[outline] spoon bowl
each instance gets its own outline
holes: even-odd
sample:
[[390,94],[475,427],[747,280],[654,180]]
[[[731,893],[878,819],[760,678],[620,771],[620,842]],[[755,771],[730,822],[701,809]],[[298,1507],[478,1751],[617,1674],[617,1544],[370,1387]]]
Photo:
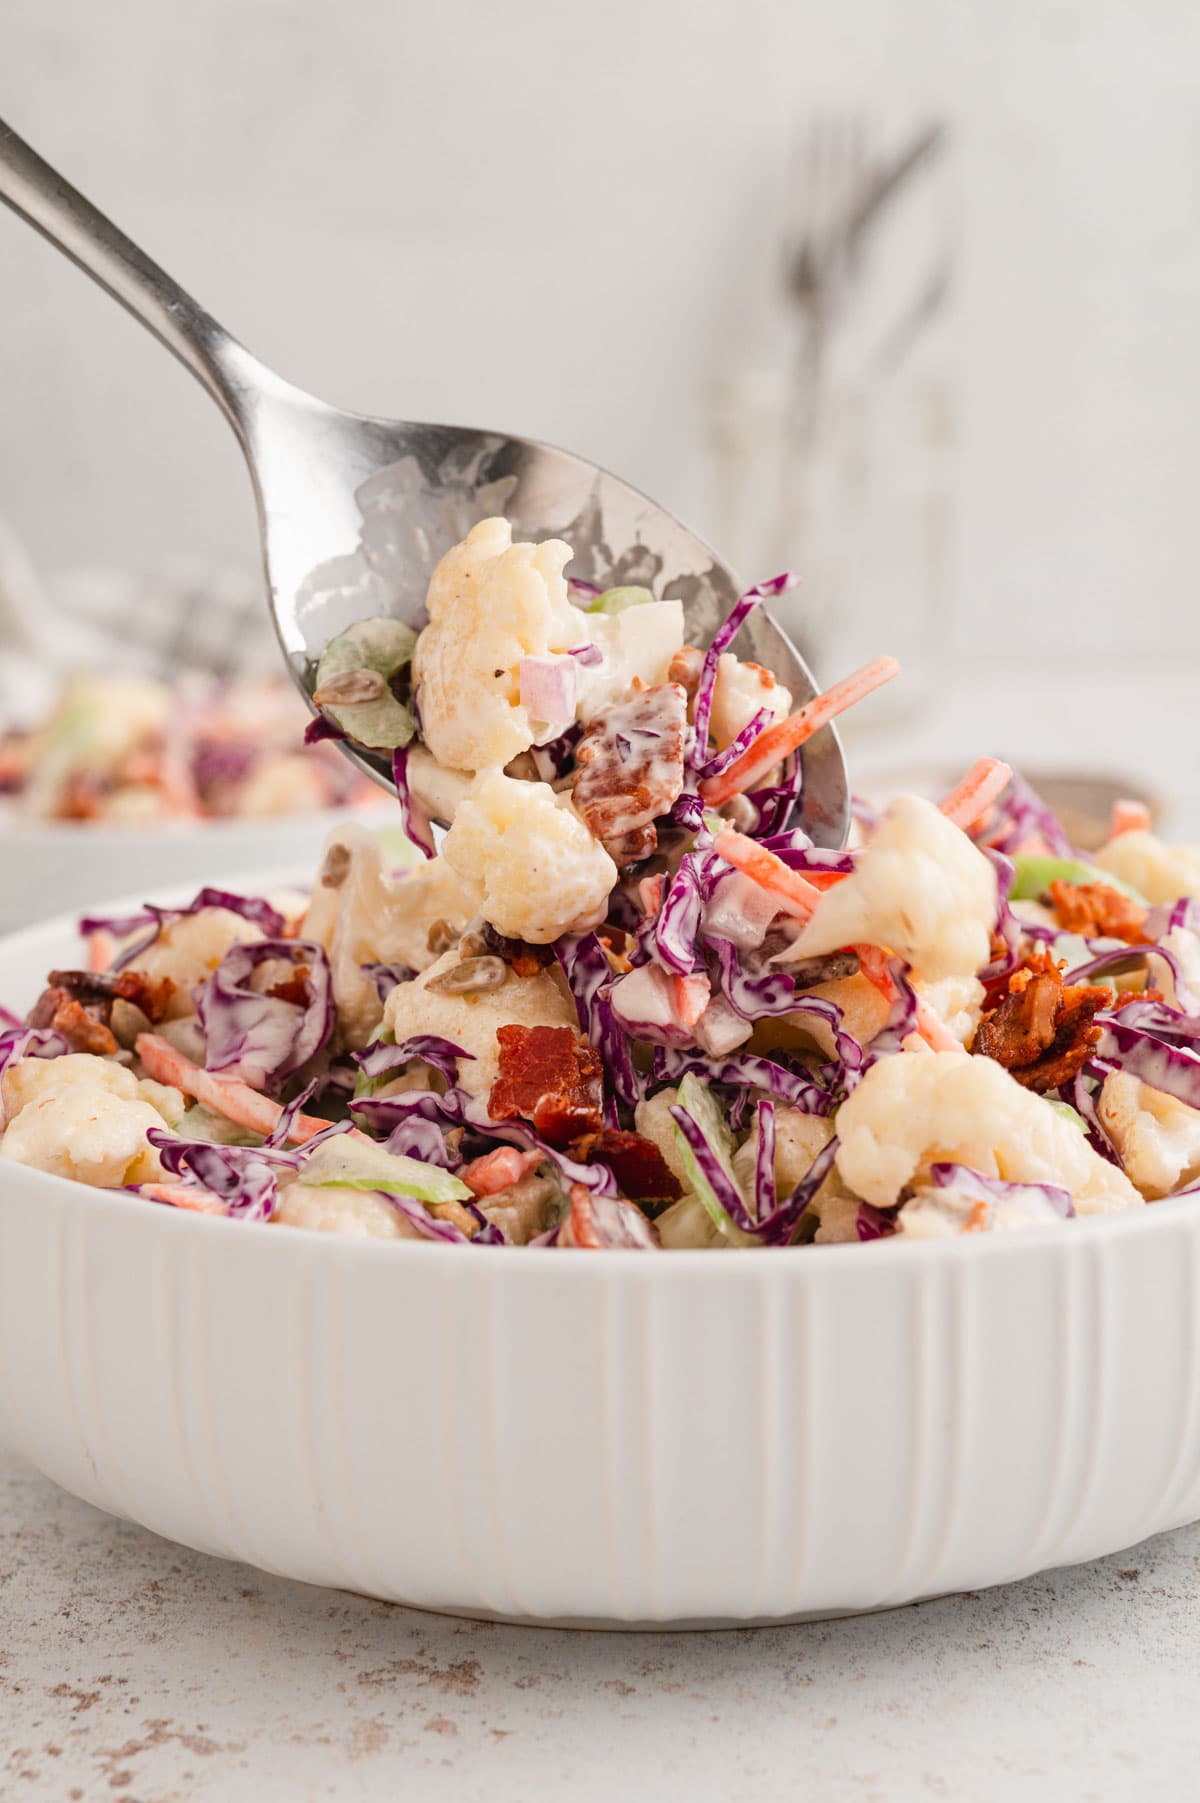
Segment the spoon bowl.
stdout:
[[[632,486],[587,461],[536,441],[467,428],[373,418],[339,411],[289,384],[256,359],[7,126],[0,122],[0,197],[125,306],[184,363],[216,399],[238,436],[255,486],[271,610],[289,670],[310,704],[314,663],[329,640],[359,618],[382,613],[420,624],[428,579],[439,558],[480,518],[502,512],[521,538],[564,538],[573,548],[572,575],[602,587],[636,582],[683,603],[687,641],[704,646],[740,591],[735,577],[702,540]],[[803,748],[804,785],[795,820],[819,845],[841,847],[849,829],[849,793],[842,751],[834,727],[826,726]],[[790,639],[761,607],[743,625],[736,647],[776,674],[800,704],[818,687]],[[393,788],[388,760],[342,743],[347,755],[386,788]]]

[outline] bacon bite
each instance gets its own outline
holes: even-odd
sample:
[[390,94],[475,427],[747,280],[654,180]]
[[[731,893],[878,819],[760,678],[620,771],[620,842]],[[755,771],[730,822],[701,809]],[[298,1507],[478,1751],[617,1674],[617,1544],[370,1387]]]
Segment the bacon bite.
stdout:
[[1133,945],[1153,943],[1145,929],[1147,910],[1120,891],[1105,882],[1070,884],[1055,878],[1050,884],[1050,900],[1058,925],[1066,930],[1090,937],[1112,937]]
[[658,845],[654,822],[669,810],[683,789],[684,749],[687,726],[687,695],[680,683],[670,682],[638,691],[627,702],[610,708],[588,724],[577,746],[573,798],[575,809],[620,868],[649,858]]
[[1100,1030],[1092,1017],[1111,1002],[1106,987],[1063,983],[1063,966],[1053,963],[1044,947],[1040,947],[1009,977],[1007,994],[982,1018],[971,1050],[1001,1064],[1023,1086],[1041,1094],[1056,1089],[1076,1075],[1100,1037]]
[[518,1118],[529,1121],[544,1141],[562,1148],[583,1134],[598,1133],[602,1126],[602,1061],[598,1052],[580,1039],[570,1027],[540,1026],[529,1027],[514,1024],[499,1026],[496,1034],[500,1049],[499,1074],[489,1096],[488,1111],[494,1121]]
[[623,1195],[638,1203],[654,1203],[674,1201],[682,1197],[682,1186],[667,1165],[660,1150],[651,1140],[636,1132],[607,1128],[595,1135],[585,1135],[571,1146],[572,1155],[583,1162],[604,1164],[612,1173]]

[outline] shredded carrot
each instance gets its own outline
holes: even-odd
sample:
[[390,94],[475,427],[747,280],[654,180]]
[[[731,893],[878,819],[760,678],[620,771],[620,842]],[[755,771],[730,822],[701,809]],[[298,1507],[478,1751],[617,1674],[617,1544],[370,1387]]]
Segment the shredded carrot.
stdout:
[[885,656],[875,659],[811,700],[790,716],[766,729],[735,762],[719,775],[700,783],[700,793],[707,804],[716,807],[752,786],[832,720],[897,675],[901,667],[895,658]]
[[543,1154],[538,1151],[521,1151],[514,1147],[505,1145],[472,1160],[462,1167],[461,1177],[476,1196],[493,1195],[510,1187],[521,1179],[541,1161]]
[[673,999],[676,1013],[684,1026],[692,1027],[698,1022],[712,994],[704,977],[676,975],[673,979]]
[[1153,818],[1149,809],[1142,803],[1129,799],[1117,799],[1112,806],[1110,828],[1110,839],[1132,831],[1150,831],[1153,824]]
[[804,876],[794,871],[775,854],[755,841],[728,827],[716,837],[713,848],[716,854],[741,871],[777,898],[786,911],[802,919],[810,918],[820,897],[820,890]]
[[[148,1075],[157,1081],[177,1087],[214,1111],[250,1130],[267,1135],[275,1128],[283,1111],[280,1105],[236,1078],[204,1070],[185,1057],[159,1035],[143,1032],[136,1039],[136,1051]],[[302,1144],[327,1127],[329,1122],[299,1112],[293,1119],[287,1136],[289,1143]]]
[[180,1185],[148,1183],[141,1186],[141,1193],[151,1200],[189,1211],[209,1215],[226,1216],[230,1213],[228,1204],[213,1192],[203,1188]]
[[94,974],[102,974],[108,970],[113,960],[115,945],[113,935],[105,930],[101,929],[89,935],[87,945],[89,971]]
[[1011,768],[1006,764],[993,758],[984,758],[977,761],[955,787],[939,803],[940,812],[966,832],[982,818],[1011,780]]
[[638,901],[645,915],[649,918],[656,916],[661,910],[665,894],[666,878],[662,873],[653,876],[643,878],[638,882],[637,889]]

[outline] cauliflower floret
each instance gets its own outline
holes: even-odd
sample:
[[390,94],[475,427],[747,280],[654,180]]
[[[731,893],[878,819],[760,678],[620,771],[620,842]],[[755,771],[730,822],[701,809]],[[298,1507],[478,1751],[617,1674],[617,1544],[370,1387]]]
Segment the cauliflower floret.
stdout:
[[806,928],[778,961],[784,963],[858,943],[884,946],[906,958],[922,978],[933,983],[950,976],[973,976],[988,960],[997,906],[997,888],[994,868],[963,832],[923,798],[902,795],[890,804],[855,872],[824,893]]
[[310,1185],[296,1181],[281,1189],[271,1218],[273,1223],[354,1237],[390,1239],[418,1239],[422,1237],[417,1229],[378,1192],[356,1190],[344,1187]]
[[469,797],[460,806],[444,842],[443,856],[466,882],[483,886],[482,914],[500,933],[532,943],[548,943],[564,932],[590,928],[603,919],[618,873],[612,859],[576,814],[567,795],[557,795],[545,784],[514,780],[495,770],[479,776]]
[[728,652],[719,657],[711,707],[710,728],[718,749],[724,749],[763,707],[768,708],[773,721],[786,717],[792,709],[791,692],[776,680],[772,673],[756,663],[744,662]]
[[455,947],[413,981],[398,984],[390,993],[384,1012],[384,1026],[398,1043],[422,1033],[442,1036],[474,1056],[459,1065],[459,1085],[473,1096],[487,1100],[499,1071],[498,1027],[509,1024],[578,1027],[575,1005],[557,966],[547,966],[528,978],[512,974],[500,988],[463,994],[428,987],[461,960]]
[[1149,1086],[1127,1072],[1111,1072],[1104,1081],[1098,1105],[1099,1118],[1114,1145],[1132,1181],[1148,1200],[1159,1199],[1200,1175],[1200,1112],[1174,1097]]
[[921,998],[964,1046],[969,1044],[979,1024],[985,993],[982,983],[973,975],[947,976],[936,983],[918,982],[916,988]]
[[577,717],[586,722],[602,709],[627,698],[635,679],[652,688],[667,682],[670,663],[682,645],[684,630],[683,606],[679,600],[648,601],[614,615],[599,614],[582,616],[584,638],[599,647],[604,661],[594,665],[581,665],[577,673],[578,689]]
[[164,1011],[167,1021],[185,1018],[195,1014],[195,991],[213,972],[229,950],[237,944],[260,941],[266,936],[257,925],[228,909],[206,908],[167,922],[156,939],[129,967],[152,982],[167,978],[175,986]]
[[984,1175],[1017,1182],[1045,1182],[1067,1189],[1079,1214],[1108,1212],[1141,1205],[1142,1197],[1120,1170],[1098,1155],[1074,1123],[1060,1114],[1042,1098],[1023,1088],[995,1061],[954,1052],[891,1055],[874,1063],[839,1110],[835,1121],[840,1143],[836,1161],[842,1179],[855,1194],[882,1207],[896,1203],[905,1187],[925,1177],[932,1162],[959,1162]]
[[479,892],[439,857],[393,880],[384,873],[379,842],[365,827],[351,822],[333,829],[327,841],[324,860],[300,934],[322,945],[329,956],[339,1023],[347,1044],[361,1047],[373,1036],[384,1010],[374,981],[361,967],[368,963],[397,963],[420,971],[433,961],[427,940],[433,922],[444,919],[457,935],[478,910]]
[[0,1155],[50,1173],[109,1188],[159,1179],[164,1175],[158,1154],[146,1139],[147,1129],[179,1124],[184,1112],[184,1099],[177,1089],[137,1078],[122,1065],[90,1054],[68,1054],[52,1060],[27,1058],[9,1066],[0,1079],[0,1098],[8,1124],[0,1140]]
[[573,552],[562,540],[513,544],[509,522],[495,517],[477,523],[464,541],[446,553],[432,575],[427,598],[429,622],[416,641],[412,670],[418,686],[423,738],[438,764],[469,771],[501,767],[536,741],[531,719],[520,701],[520,663],[524,657],[554,655],[589,642],[583,615],[570,603],[563,571]]
[[1093,857],[1095,865],[1133,887],[1152,905],[1170,903],[1184,896],[1200,895],[1200,846],[1165,843],[1149,830],[1133,830],[1116,836]]
[[407,767],[407,778],[410,796],[431,819],[448,824],[453,821],[458,807],[469,792],[474,779],[472,773],[439,765],[425,747],[415,742],[410,749]]

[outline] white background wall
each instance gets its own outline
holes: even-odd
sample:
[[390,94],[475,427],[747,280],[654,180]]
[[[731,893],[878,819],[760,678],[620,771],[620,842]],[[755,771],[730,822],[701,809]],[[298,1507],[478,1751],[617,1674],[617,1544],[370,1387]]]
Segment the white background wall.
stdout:
[[[1200,649],[1195,482],[1200,444],[1200,9],[1188,0],[327,0],[7,0],[0,7],[0,109],[269,362],[329,399],[366,410],[498,425],[560,441],[619,469],[703,528],[713,503],[705,466],[704,397],[713,372],[738,351],[754,289],[768,278],[768,212],[794,116],[806,106],[884,97],[948,112],[956,119],[964,239],[957,323],[964,393],[954,645],[972,652],[1033,635],[1054,654],[1095,647],[1153,667]],[[141,330],[15,219],[0,216],[0,505],[50,571],[88,564],[253,563],[251,501],[230,434],[210,402]]]

